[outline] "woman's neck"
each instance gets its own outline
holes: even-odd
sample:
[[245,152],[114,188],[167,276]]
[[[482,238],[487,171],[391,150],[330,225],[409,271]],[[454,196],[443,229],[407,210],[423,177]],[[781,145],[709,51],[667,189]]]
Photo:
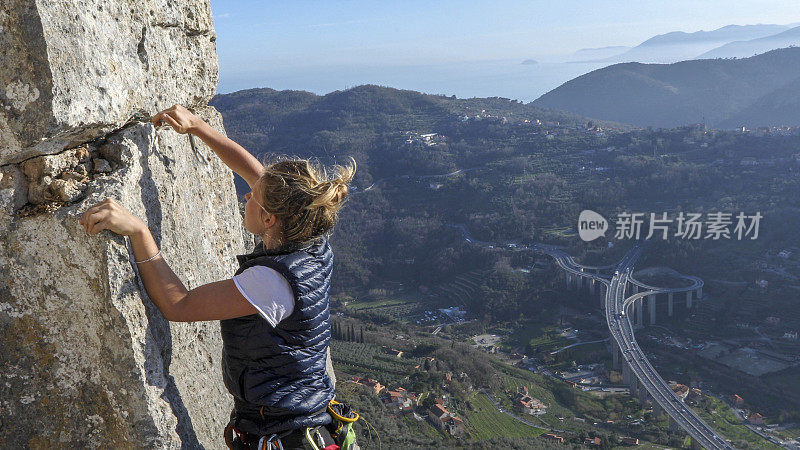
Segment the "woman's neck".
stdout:
[[262,240],[265,250],[273,250],[279,248],[283,245],[282,239],[273,239],[270,235],[265,234],[260,236]]

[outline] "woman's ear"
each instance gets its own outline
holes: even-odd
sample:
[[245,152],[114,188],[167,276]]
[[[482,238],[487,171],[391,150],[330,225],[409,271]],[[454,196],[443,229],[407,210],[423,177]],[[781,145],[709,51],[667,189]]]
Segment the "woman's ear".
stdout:
[[277,216],[275,214],[269,213],[266,212],[262,210],[262,219],[264,214],[268,215],[268,217],[264,218],[264,222],[266,229],[270,229],[272,227],[277,224],[278,220]]

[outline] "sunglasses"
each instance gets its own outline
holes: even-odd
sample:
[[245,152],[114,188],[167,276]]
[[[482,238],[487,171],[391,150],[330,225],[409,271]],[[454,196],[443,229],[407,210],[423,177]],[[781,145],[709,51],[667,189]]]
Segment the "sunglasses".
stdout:
[[243,198],[245,202],[246,202],[252,199],[260,208],[269,214],[270,214],[259,202],[254,199],[253,200],[253,195],[252,191],[249,192],[243,195]]

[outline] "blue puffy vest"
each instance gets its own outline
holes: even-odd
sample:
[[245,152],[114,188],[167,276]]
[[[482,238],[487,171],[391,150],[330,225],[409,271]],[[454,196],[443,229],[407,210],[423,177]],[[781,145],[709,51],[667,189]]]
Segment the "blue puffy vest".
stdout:
[[262,317],[257,314],[221,321],[223,348],[222,364],[224,384],[234,398],[234,408],[231,418],[233,425],[242,431],[255,434],[269,434],[296,428],[328,424],[332,419],[325,409],[334,395],[334,387],[326,372],[327,353],[330,339],[329,290],[334,255],[326,238],[321,237],[312,243],[301,247],[267,250],[260,243],[251,254],[237,256],[240,265],[236,275],[255,265],[267,266],[279,272],[288,280],[295,297],[294,311],[274,328]]

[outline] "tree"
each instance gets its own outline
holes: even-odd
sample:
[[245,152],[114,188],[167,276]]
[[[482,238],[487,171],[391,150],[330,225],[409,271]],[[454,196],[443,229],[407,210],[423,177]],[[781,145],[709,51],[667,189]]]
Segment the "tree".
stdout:
[[435,404],[435,397],[432,392],[422,400],[422,406],[427,409],[431,407]]

